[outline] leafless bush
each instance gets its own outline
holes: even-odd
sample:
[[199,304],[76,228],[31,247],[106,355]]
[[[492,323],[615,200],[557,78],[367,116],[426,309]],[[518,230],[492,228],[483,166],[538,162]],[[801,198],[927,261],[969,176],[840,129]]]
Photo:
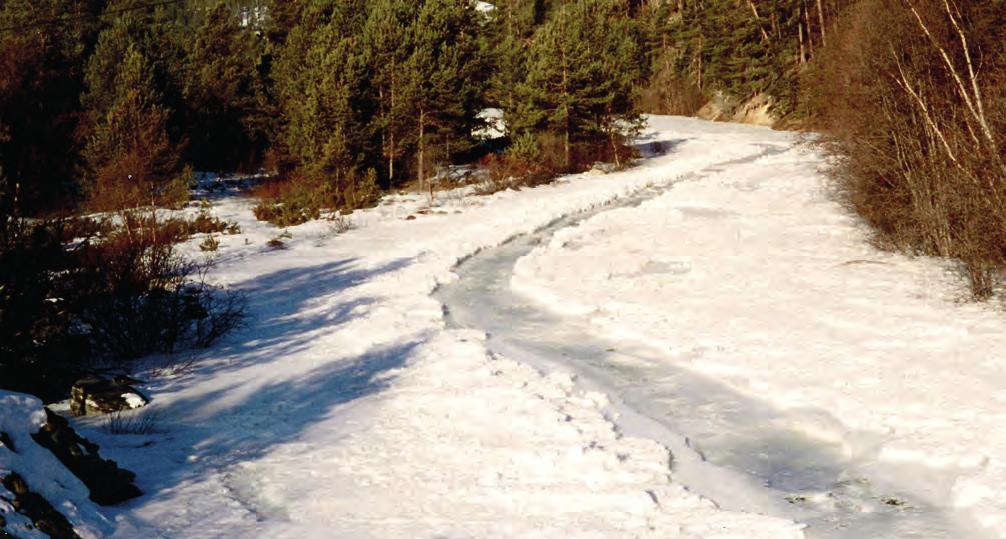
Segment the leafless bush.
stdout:
[[206,237],[199,245],[201,251],[208,252],[214,252],[218,250],[220,244],[219,240],[218,240],[211,235]]
[[1006,34],[1006,22],[992,5],[978,2],[958,4],[950,0],[868,0],[853,7],[847,14],[845,26],[806,81],[817,118],[830,134],[825,145],[839,157],[835,174],[846,201],[874,227],[882,244],[918,253],[960,259],[975,299],[991,297],[1006,261],[1006,163],[1000,138],[1006,130],[1006,53],[1001,45]]
[[302,173],[295,173],[266,182],[258,186],[252,194],[261,201],[253,210],[257,219],[269,222],[278,226],[294,226],[320,217],[323,210],[355,209],[370,206],[379,199],[376,171],[370,170],[365,173],[351,173],[336,181]]
[[151,370],[154,377],[167,377],[176,376],[190,372],[195,369],[197,362],[196,356],[192,355],[187,355],[182,358],[170,355],[165,360],[162,365]]
[[112,434],[148,435],[157,431],[157,423],[159,416],[156,410],[148,409],[139,409],[141,410],[122,411],[111,414],[107,417],[103,426],[106,431]]
[[88,329],[88,333],[97,350],[122,358],[133,358],[157,352],[171,352],[182,348],[207,346],[238,324],[244,312],[244,300],[240,295],[209,284],[204,277],[207,266],[184,259],[175,252],[171,233],[160,231],[154,221],[144,229],[122,228],[98,241],[85,245],[79,249],[74,279],[78,292],[77,319]]
[[333,214],[328,218],[332,231],[337,234],[342,234],[354,228],[353,222],[349,215],[339,212]]
[[533,187],[547,183],[562,174],[586,171],[598,162],[626,165],[635,154],[633,149],[626,145],[624,136],[613,132],[609,140],[580,141],[573,144],[570,166],[566,166],[564,144],[560,136],[548,133],[517,135],[505,152],[488,156],[482,160],[481,165],[486,174],[486,180],[477,191],[481,194],[489,194],[510,188]]

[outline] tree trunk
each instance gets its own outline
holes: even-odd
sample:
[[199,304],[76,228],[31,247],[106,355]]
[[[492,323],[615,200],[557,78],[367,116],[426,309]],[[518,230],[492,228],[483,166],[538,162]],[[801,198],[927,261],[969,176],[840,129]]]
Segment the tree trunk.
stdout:
[[563,105],[564,109],[564,158],[566,171],[571,171],[571,158],[570,137],[571,123],[569,103],[568,72],[565,50],[562,50],[562,84],[564,101]]
[[748,0],[748,4],[752,11],[755,19],[758,25],[758,28],[761,34],[762,40],[763,42],[768,43],[770,40],[769,36],[765,29],[763,25],[756,6],[752,0]]
[[419,120],[418,124],[419,128],[418,141],[418,180],[420,190],[424,189],[425,175],[425,128],[426,116],[424,107],[420,107],[419,112]]
[[799,61],[801,66],[805,65],[807,61],[806,51],[804,30],[803,21],[798,20],[798,29],[799,51]]
[[395,159],[397,155],[396,139],[395,134],[396,94],[396,83],[395,74],[398,67],[392,61],[391,77],[390,100],[391,121],[389,125],[390,129],[390,148],[391,152],[389,158],[389,185],[393,182],[395,174]]
[[806,29],[807,55],[808,59],[813,58],[814,54],[813,47],[812,28],[810,14],[805,1],[802,8]]
[[616,165],[616,167],[621,168],[621,165],[618,146],[616,142],[615,132],[613,128],[609,132],[609,137]]
[[697,61],[697,72],[698,88],[701,93],[704,90],[703,77],[703,67],[702,56],[703,52],[704,40],[702,34],[699,37],[699,45],[697,53],[698,56]]
[[826,23],[823,6],[822,4],[822,0],[817,0],[817,7],[820,26],[821,38],[821,47],[827,47],[826,30]]

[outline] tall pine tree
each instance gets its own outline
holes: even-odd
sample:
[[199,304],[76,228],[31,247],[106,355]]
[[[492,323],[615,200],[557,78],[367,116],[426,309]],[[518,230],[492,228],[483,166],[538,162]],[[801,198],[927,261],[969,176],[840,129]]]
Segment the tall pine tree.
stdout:
[[189,158],[198,168],[208,170],[232,170],[257,162],[265,144],[266,121],[259,112],[263,106],[264,94],[263,82],[258,70],[262,54],[261,44],[256,36],[240,24],[239,13],[220,1],[208,14],[196,33],[185,59],[186,74],[182,88],[187,114],[185,126],[189,136]]
[[484,92],[486,76],[486,66],[477,37],[479,28],[477,15],[471,2],[464,0],[426,0],[421,6],[411,29],[411,52],[403,70],[407,75],[406,98],[411,107],[412,122],[415,145],[416,178],[421,187],[425,186],[432,191],[431,175],[436,164],[447,161],[456,153],[469,149],[473,143],[472,132],[478,122],[477,115],[484,107]]
[[[87,188],[90,205],[96,209],[126,208],[148,203],[172,204],[184,199],[189,178],[180,161],[180,151],[170,138],[168,132],[169,111],[161,102],[148,61],[135,43],[127,42],[122,56],[117,56],[122,44],[103,35],[88,70],[108,65],[109,54],[118,58],[112,82],[113,93],[106,102],[108,109],[92,111],[94,121],[84,152],[88,182]],[[98,89],[92,87],[89,96]]]
[[575,143],[604,136],[615,146],[624,127],[635,125],[638,118],[633,92],[641,78],[644,58],[638,46],[635,23],[627,16],[626,7],[616,0],[577,0],[558,8],[544,25],[540,26],[533,36],[528,52],[527,76],[520,88],[523,99],[513,113],[519,120],[514,123],[530,130],[544,130],[562,137],[565,166],[569,170],[574,167],[573,150]]
[[[18,193],[19,210],[30,212],[45,210],[71,203],[75,195],[74,179],[79,152],[76,136],[79,117],[79,97],[83,83],[84,64],[97,36],[97,28],[93,16],[100,12],[102,2],[95,0],[5,0],[0,5],[0,73],[0,163],[14,189],[9,190],[8,197]],[[40,25],[38,21],[45,21],[66,18],[60,25]]]

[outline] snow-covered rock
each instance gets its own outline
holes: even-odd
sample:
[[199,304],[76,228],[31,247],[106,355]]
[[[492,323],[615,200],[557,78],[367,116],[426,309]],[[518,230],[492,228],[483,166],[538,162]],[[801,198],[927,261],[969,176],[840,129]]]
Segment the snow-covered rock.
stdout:
[[[112,533],[115,527],[89,499],[89,489],[75,476],[48,450],[38,445],[32,437],[46,425],[47,420],[46,413],[41,401],[31,396],[0,390],[0,432],[5,434],[0,442],[0,480],[14,476],[15,490],[27,490],[40,496],[70,522],[76,534],[86,539],[104,537]],[[10,490],[0,487],[0,515],[6,523],[0,528],[21,539],[46,538],[27,515],[18,512],[14,506],[21,504]]]

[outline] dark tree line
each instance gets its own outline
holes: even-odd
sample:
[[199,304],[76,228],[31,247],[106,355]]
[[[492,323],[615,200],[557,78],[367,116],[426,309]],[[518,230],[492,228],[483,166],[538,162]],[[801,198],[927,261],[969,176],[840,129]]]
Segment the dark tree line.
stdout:
[[562,139],[565,167],[572,170],[576,146],[594,138],[617,144],[621,121],[638,116],[634,93],[647,71],[640,10],[624,0],[504,1],[487,10],[468,0],[293,0],[189,0],[167,3],[144,0],[13,0],[0,3],[0,160],[10,185],[4,191],[26,213],[85,205],[99,210],[182,200],[193,170],[230,171],[266,169],[295,175],[324,186],[331,205],[354,207],[370,202],[379,190],[409,181],[428,182],[440,166],[471,157],[478,149],[479,112],[490,106],[504,110],[510,134],[553,135]]
[[[959,259],[977,297],[995,292],[1006,264],[1006,48],[1006,2],[946,0],[499,0],[490,7],[466,0],[0,0],[0,380],[24,379],[22,386],[52,389],[45,376],[73,371],[65,364],[84,339],[98,354],[141,355],[149,350],[122,350],[97,334],[117,335],[119,326],[100,331],[104,321],[149,321],[114,341],[156,343],[155,349],[171,349],[178,337],[158,334],[162,327],[190,328],[212,322],[213,293],[187,295],[186,263],[173,256],[170,243],[191,233],[189,223],[169,232],[136,208],[184,202],[194,171],[269,171],[279,178],[255,212],[262,218],[287,225],[318,216],[321,209],[351,209],[373,203],[383,190],[413,183],[428,190],[445,166],[480,157],[498,189],[511,186],[515,177],[530,185],[601,160],[622,164],[630,155],[624,142],[641,125],[641,112],[690,113],[723,94],[738,102],[763,94],[773,97],[776,115],[821,129],[837,163],[836,178],[848,201],[891,247]],[[88,230],[75,223],[24,218],[81,209],[118,210],[124,227]],[[487,108],[500,109],[507,129],[505,140],[488,144],[477,135]],[[66,242],[81,235],[101,241]]]

